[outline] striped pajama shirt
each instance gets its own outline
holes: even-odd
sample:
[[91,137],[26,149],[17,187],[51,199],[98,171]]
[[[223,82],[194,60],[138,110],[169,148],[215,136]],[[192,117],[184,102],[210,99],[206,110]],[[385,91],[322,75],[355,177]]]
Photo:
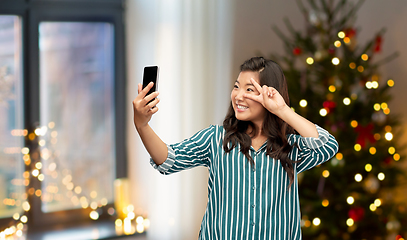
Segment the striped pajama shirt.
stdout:
[[294,164],[294,184],[288,189],[290,179],[278,160],[270,158],[266,153],[266,142],[256,152],[252,147],[249,152],[255,163],[252,167],[245,156],[240,151],[239,145],[227,154],[223,149],[223,140],[225,132],[222,126],[212,125],[200,131],[191,137],[179,143],[168,145],[168,157],[164,163],[158,166],[151,160],[151,165],[163,174],[169,174],[199,166],[206,166],[209,172],[208,187],[208,200],[206,210],[200,227],[199,239],[204,240],[253,239],[293,240],[302,239],[300,222],[301,218],[298,190],[297,174],[316,166],[332,158],[338,150],[338,144],[334,137],[321,127],[316,126],[319,134],[319,138],[305,137],[297,135],[288,135],[288,140],[291,145],[295,144],[289,155],[290,159],[301,161]]

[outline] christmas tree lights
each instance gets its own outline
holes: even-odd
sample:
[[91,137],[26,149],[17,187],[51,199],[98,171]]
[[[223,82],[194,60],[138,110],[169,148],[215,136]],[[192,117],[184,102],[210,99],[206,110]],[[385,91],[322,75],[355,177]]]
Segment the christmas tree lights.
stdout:
[[390,89],[396,84],[394,79],[382,76],[379,71],[379,66],[394,59],[397,52],[380,60],[385,30],[376,32],[370,41],[362,45],[357,41],[358,29],[354,27],[356,13],[364,1],[332,0],[323,0],[319,1],[307,0],[307,7],[302,0],[297,0],[298,5],[305,18],[306,28],[303,32],[295,30],[289,20],[285,21],[290,36],[284,34],[278,27],[274,27],[275,32],[284,42],[285,55],[272,54],[271,58],[281,64],[289,85],[291,107],[301,115],[330,131],[338,140],[340,148],[338,153],[330,162],[302,174],[300,184],[303,235],[305,239],[389,239],[403,239],[407,234],[407,229],[401,226],[407,226],[407,207],[405,203],[394,203],[391,190],[401,181],[405,179],[405,174],[400,168],[398,164],[405,159],[397,140],[401,136],[397,129],[398,123],[397,116],[392,114],[388,103],[391,99]]

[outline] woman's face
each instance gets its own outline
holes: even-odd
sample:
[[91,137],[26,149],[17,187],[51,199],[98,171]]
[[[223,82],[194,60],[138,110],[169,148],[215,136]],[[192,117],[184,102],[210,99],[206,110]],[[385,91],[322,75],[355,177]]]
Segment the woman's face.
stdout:
[[237,119],[243,121],[251,121],[257,126],[261,128],[266,112],[266,110],[263,105],[258,102],[244,97],[243,94],[251,94],[258,95],[260,94],[250,80],[252,78],[259,83],[259,76],[258,72],[246,71],[242,71],[239,75],[236,81],[233,89],[231,95],[231,99],[233,108]]

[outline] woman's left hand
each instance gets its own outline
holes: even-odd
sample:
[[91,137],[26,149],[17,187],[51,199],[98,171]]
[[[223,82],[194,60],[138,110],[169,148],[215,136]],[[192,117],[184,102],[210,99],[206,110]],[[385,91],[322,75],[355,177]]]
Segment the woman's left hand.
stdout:
[[251,79],[252,83],[260,94],[259,95],[249,94],[244,94],[244,97],[251,99],[260,103],[270,112],[276,115],[281,111],[288,107],[282,96],[280,94],[275,88],[271,87],[269,87],[265,85],[262,87],[252,78]]

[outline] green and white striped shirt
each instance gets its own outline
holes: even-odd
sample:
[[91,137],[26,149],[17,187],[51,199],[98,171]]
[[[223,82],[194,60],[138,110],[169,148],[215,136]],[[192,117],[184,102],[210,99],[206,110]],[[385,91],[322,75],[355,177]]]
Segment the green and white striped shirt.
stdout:
[[290,159],[301,161],[294,164],[294,184],[288,189],[290,179],[278,160],[270,158],[266,153],[266,143],[257,151],[250,149],[250,154],[256,164],[252,168],[246,157],[240,151],[240,144],[228,153],[225,153],[222,146],[225,132],[222,126],[211,126],[198,132],[190,138],[176,144],[168,145],[168,157],[164,163],[158,166],[151,160],[153,167],[163,174],[169,174],[199,166],[205,166],[209,169],[208,192],[208,201],[201,225],[199,239],[206,240],[249,239],[268,239],[281,240],[302,239],[300,222],[301,218],[298,191],[297,174],[316,166],[332,158],[338,150],[338,144],[334,137],[321,127],[317,126],[319,138],[307,138],[297,135],[289,135],[288,140],[291,145],[297,144],[290,153]]

